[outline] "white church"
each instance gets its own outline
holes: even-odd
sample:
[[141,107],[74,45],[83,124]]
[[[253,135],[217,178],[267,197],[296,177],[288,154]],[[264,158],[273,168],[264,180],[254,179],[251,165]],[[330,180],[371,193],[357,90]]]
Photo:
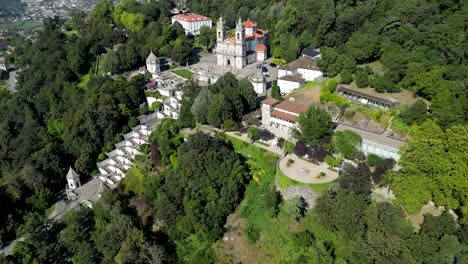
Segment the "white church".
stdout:
[[215,52],[217,55],[217,65],[234,69],[242,69],[247,65],[259,61],[265,61],[267,58],[267,48],[268,32],[267,30],[259,29],[255,23],[249,20],[242,23],[240,17],[236,25],[234,36],[227,36],[227,33],[224,21],[222,17],[220,17],[217,24],[217,42]]

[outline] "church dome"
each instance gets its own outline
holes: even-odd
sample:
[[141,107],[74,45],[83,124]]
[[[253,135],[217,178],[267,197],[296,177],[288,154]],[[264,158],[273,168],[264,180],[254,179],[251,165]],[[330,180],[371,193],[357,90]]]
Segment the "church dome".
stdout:
[[148,57],[147,56],[147,61],[158,61],[158,59],[156,55],[151,51]]
[[263,75],[260,70],[258,70],[251,76],[251,80],[254,82],[264,82],[265,80],[265,79]]
[[259,44],[257,47],[257,51],[262,52],[266,52],[267,48],[264,44]]

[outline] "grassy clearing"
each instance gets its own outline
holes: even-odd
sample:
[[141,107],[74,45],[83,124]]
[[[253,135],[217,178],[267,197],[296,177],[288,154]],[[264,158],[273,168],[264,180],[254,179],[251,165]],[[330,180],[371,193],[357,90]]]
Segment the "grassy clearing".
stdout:
[[38,21],[16,21],[18,22],[4,23],[0,24],[0,29],[5,30],[29,30],[43,26],[43,23]]
[[172,72],[177,75],[183,78],[188,79],[192,78],[195,74],[192,72],[188,70],[184,69],[180,69],[178,70],[173,70]]
[[76,85],[81,88],[85,88],[88,83],[90,79],[90,75],[89,73],[85,75],[84,75],[80,78],[80,82]]

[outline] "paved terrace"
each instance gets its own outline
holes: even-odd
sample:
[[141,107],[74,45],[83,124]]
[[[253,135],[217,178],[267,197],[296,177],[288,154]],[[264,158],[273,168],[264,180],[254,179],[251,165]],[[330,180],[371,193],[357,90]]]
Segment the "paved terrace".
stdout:
[[[333,181],[338,178],[338,173],[327,168],[329,167],[326,163],[322,163],[317,165],[311,162],[302,159],[293,154],[289,154],[283,158],[279,162],[279,168],[283,174],[290,178],[299,182],[311,184],[316,184],[325,183]],[[293,160],[293,163],[288,166],[287,165],[288,160]],[[325,176],[321,177],[318,175],[322,172],[325,172]]]

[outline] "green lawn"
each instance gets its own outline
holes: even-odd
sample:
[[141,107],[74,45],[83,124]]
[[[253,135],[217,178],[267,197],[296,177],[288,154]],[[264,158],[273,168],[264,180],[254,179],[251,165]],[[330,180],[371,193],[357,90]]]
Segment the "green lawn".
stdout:
[[85,75],[84,75],[80,78],[80,82],[76,85],[81,88],[85,88],[90,79],[90,75],[89,73]]
[[1,23],[0,25],[0,29],[13,30],[29,30],[40,27],[44,24],[43,23],[38,21],[19,21],[17,22],[5,23]]
[[178,70],[173,70],[172,72],[179,76],[183,78],[188,79],[192,78],[195,74],[192,72],[188,70],[184,69],[180,69]]

